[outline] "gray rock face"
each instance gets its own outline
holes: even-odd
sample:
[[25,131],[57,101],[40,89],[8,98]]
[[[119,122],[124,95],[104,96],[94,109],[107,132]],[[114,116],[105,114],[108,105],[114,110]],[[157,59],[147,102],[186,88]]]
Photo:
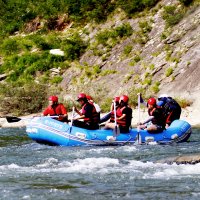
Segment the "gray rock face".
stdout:
[[[85,78],[82,85],[87,86],[89,91],[91,87],[103,90],[105,87],[108,92],[109,96],[115,95],[119,95],[123,93],[128,93],[129,88],[138,87],[149,88],[150,95],[158,95],[164,92],[174,97],[180,97],[192,100],[194,105],[200,104],[200,102],[197,98],[200,94],[200,78],[200,10],[200,6],[194,8],[187,13],[180,23],[169,29],[170,34],[166,39],[162,39],[162,35],[165,30],[165,22],[162,18],[163,9],[158,9],[158,11],[150,16],[143,16],[142,18],[126,19],[121,20],[119,16],[109,21],[102,25],[100,24],[89,36],[91,43],[95,41],[94,37],[98,32],[109,28],[118,26],[125,22],[129,23],[132,27],[134,31],[133,35],[123,40],[123,39],[113,47],[107,55],[106,59],[103,61],[101,56],[94,55],[92,51],[90,50],[85,53],[80,60],[80,64],[84,65],[86,63],[91,66],[98,65],[103,73],[107,70],[114,70],[116,73],[112,73],[92,79]],[[64,79],[61,85],[66,88],[66,90],[75,91],[81,88],[78,84],[72,84],[73,75],[80,77],[84,71],[77,69],[72,74],[72,69],[68,69],[64,75]],[[147,40],[143,45],[136,41],[137,38],[141,31],[138,23],[145,20],[152,28],[148,35]],[[123,53],[124,49],[127,45],[132,46],[132,52],[127,56],[123,58]],[[160,83],[158,94],[154,91],[150,89],[156,82]],[[174,5],[175,1],[161,1],[161,5]],[[131,65],[136,55],[140,57],[140,60]],[[166,75],[166,71],[171,67],[172,71],[171,75]],[[99,50],[104,50],[104,47],[99,46]],[[150,83],[146,83],[148,78]]]

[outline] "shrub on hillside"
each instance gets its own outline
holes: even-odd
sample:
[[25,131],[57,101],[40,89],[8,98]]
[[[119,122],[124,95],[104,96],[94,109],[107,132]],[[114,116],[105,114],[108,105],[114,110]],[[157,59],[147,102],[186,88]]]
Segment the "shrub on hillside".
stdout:
[[164,9],[162,16],[163,18],[166,22],[166,24],[168,27],[173,26],[179,23],[183,17],[184,15],[184,10],[182,9],[177,9],[177,7],[173,5],[171,7],[171,5],[169,6],[165,6]]
[[79,35],[80,34],[74,34],[72,37],[64,39],[61,44],[61,49],[64,50],[65,54],[65,58],[70,61],[76,60],[77,59],[84,53],[86,48],[87,48],[87,43],[83,41]]
[[0,52],[4,55],[11,55],[19,53],[21,48],[20,49],[20,45],[19,43],[16,39],[12,38],[7,38],[9,39],[4,39],[0,45]]
[[188,6],[194,1],[192,0],[179,0],[180,2],[186,6]]
[[172,67],[170,67],[166,69],[165,73],[166,77],[169,77],[173,72],[174,71]]
[[156,5],[159,1],[160,0],[126,0],[128,1],[121,0],[117,0],[116,3],[118,5],[126,12],[128,16],[130,16],[137,12],[143,11],[146,8],[150,8]]
[[47,93],[47,89],[45,85],[40,85],[33,82],[32,83],[24,85],[23,87],[19,87],[18,85],[14,84],[1,84],[0,91],[0,100],[1,102],[0,111],[6,114],[24,115],[33,113],[40,112],[45,104],[46,100]]
[[123,24],[113,29],[106,29],[96,34],[96,36],[95,36],[98,43],[99,44],[101,44],[105,46],[109,44],[108,43],[109,39],[111,39],[115,41],[118,41],[120,37],[121,38],[126,38],[132,35],[133,34],[133,30],[130,24],[128,23],[123,23]]
[[17,81],[18,81],[22,76],[25,81],[27,76],[27,82],[28,80],[29,82],[31,75],[33,80],[37,73],[41,73],[45,72],[54,67],[58,68],[59,66],[63,64],[65,58],[61,56],[53,55],[49,54],[49,52],[44,52],[39,54],[37,53],[27,53],[20,56],[14,56],[6,58],[0,70],[1,74],[9,71],[12,70],[9,74],[7,80],[12,81],[10,82]]
[[185,108],[192,105],[192,101],[187,99],[181,98],[175,98],[175,99],[179,104],[181,107],[181,108]]
[[8,1],[1,1],[1,5],[0,9],[1,13],[0,18],[1,26],[0,35],[5,35],[12,34],[18,31],[24,30],[26,26],[26,23],[30,23],[33,20],[38,16],[43,20],[46,24],[42,25],[43,29],[47,28],[47,24],[49,20],[53,18],[57,18],[60,14],[67,13],[70,19],[74,21],[84,23],[82,22],[93,21],[100,22],[106,19],[109,14],[115,9],[115,2],[111,0],[89,0],[85,1],[81,0],[73,1],[75,0],[62,0],[64,1],[56,0],[47,0],[49,1],[39,0],[35,1],[29,0],[10,0]]
[[130,88],[128,92],[129,100],[129,104],[133,107],[137,107],[138,105],[138,95],[137,95],[138,93],[142,94],[142,95],[145,100],[145,92],[146,92],[144,88],[137,88],[134,87]]

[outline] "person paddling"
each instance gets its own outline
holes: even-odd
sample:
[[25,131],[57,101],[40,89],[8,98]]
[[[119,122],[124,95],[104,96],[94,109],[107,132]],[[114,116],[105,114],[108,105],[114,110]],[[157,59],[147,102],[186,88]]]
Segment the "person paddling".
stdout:
[[[119,99],[119,105],[116,109],[116,120],[118,127],[119,125],[120,133],[128,133],[131,125],[132,115],[132,110],[128,105],[129,97],[125,95],[121,95]],[[114,116],[114,109],[111,114],[110,121],[106,123],[105,128],[106,129],[115,129]]]
[[42,115],[45,116],[60,116],[57,118],[56,119],[63,122],[68,122],[68,115],[67,110],[63,104],[62,103],[58,103],[58,97],[56,96],[50,96],[48,100],[49,100],[49,106],[43,111]]
[[94,102],[93,98],[89,95],[86,95],[86,97],[89,103],[90,103],[95,107],[96,111],[98,114],[98,119],[99,117],[98,122],[100,122],[100,117],[101,109],[99,105],[95,102]]
[[[81,106],[82,107],[80,111],[75,107],[75,111],[79,116],[74,118],[73,121],[73,125],[79,127],[88,129],[93,130],[98,129],[99,127],[99,114],[96,110],[96,109],[92,103],[89,103],[85,93],[80,93],[78,96],[77,100]],[[79,121],[82,120],[84,121]]]
[[[100,123],[106,122],[107,121],[110,119],[110,121],[110,122],[114,122],[114,102],[116,107],[116,109],[119,105],[119,101],[120,97],[118,96],[117,96],[113,98],[112,103],[110,108],[110,112],[109,112],[103,116],[100,120]],[[112,117],[111,115],[112,113]],[[111,118],[112,118],[111,120],[110,118]]]
[[148,113],[150,117],[145,121],[144,122],[139,124],[139,128],[142,129],[144,129],[150,132],[154,133],[163,131],[165,128],[165,121],[164,117],[163,110],[161,107],[157,106],[157,104],[156,99],[152,97],[147,101]]

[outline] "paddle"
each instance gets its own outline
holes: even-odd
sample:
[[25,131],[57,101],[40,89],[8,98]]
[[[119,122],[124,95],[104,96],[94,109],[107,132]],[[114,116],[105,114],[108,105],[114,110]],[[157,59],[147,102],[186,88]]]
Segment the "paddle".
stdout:
[[72,129],[73,121],[75,109],[75,107],[73,105],[72,112],[71,120],[70,124],[69,133],[71,133]]
[[114,100],[114,123],[115,127],[113,131],[113,138],[116,139],[116,137],[120,134],[119,125],[118,127],[117,122],[116,109],[116,103]]
[[[26,118],[22,118],[11,116],[7,116],[5,117],[8,123],[20,122],[18,121],[22,120],[27,120],[32,119],[35,117]],[[45,116],[43,117],[57,118],[60,116]]]
[[140,100],[141,96],[140,98],[140,93],[136,94],[138,95],[138,121],[137,132],[137,136],[135,144],[141,144],[141,140],[140,129]]

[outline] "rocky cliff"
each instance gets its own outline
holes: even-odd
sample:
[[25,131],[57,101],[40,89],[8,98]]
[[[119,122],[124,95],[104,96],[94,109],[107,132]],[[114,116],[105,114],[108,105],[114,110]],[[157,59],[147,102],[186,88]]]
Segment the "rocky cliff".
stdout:
[[[64,75],[64,79],[61,85],[68,91],[75,91],[87,88],[87,90],[96,94],[103,90],[107,92],[110,96],[125,93],[129,93],[132,88],[142,88],[149,91],[148,94],[156,96],[162,93],[167,93],[172,96],[184,98],[192,101],[195,107],[200,104],[199,97],[199,92],[200,83],[199,79],[200,71],[200,37],[199,33],[200,29],[200,6],[194,6],[188,9],[184,12],[184,16],[178,23],[173,26],[167,27],[166,22],[163,18],[163,13],[166,6],[172,6],[182,10],[180,2],[172,0],[162,0],[155,8],[139,17],[128,19],[123,16],[123,12],[119,10],[116,14],[109,18],[105,24],[100,24],[93,29],[91,24],[86,27],[91,32],[85,39],[89,39],[91,45],[94,43],[96,34],[101,31],[110,29],[118,26],[124,23],[129,23],[133,29],[133,34],[127,38],[114,45],[109,52],[105,50],[107,48],[102,45],[97,46],[97,50],[102,52],[100,55],[95,55],[93,50],[88,50],[80,59],[79,65],[95,66],[99,66],[102,71],[110,71],[106,76],[98,76],[94,78],[89,78],[85,77],[81,84],[74,84],[74,77],[77,83],[84,71],[76,67],[68,69]],[[126,47],[130,47],[131,51],[124,56]],[[113,41],[109,41],[111,46]]]

